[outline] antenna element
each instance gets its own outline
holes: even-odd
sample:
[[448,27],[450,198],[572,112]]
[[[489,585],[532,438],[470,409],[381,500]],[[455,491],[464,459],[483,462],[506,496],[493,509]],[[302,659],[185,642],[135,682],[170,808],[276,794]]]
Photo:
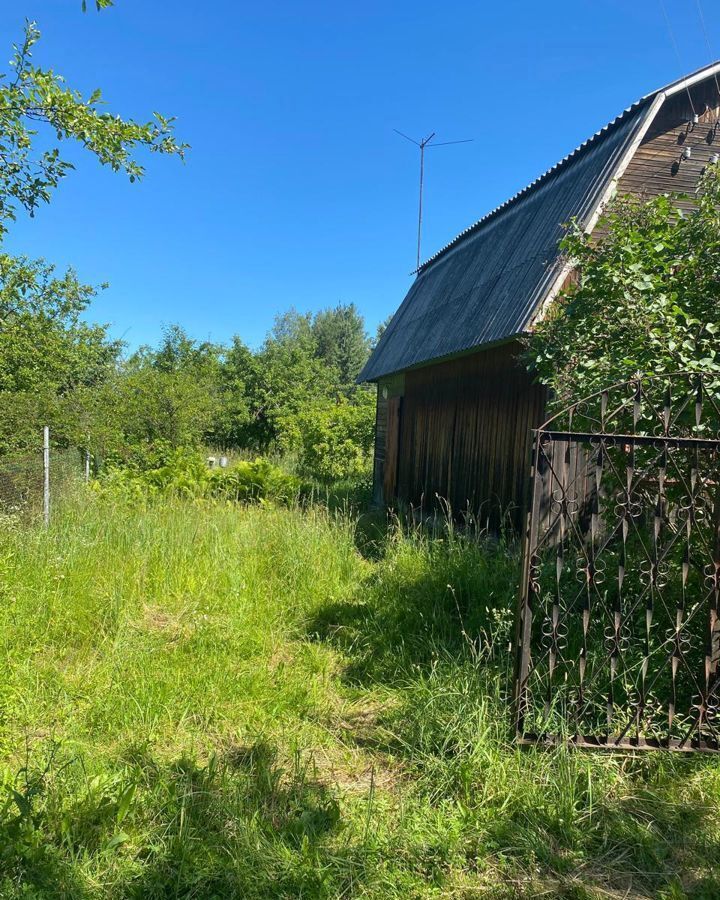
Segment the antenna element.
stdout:
[[426,137],[418,141],[410,137],[396,129],[392,129],[399,135],[419,147],[420,151],[419,201],[418,208],[417,254],[416,265],[416,269],[420,269],[423,202],[424,178],[424,155],[426,147],[437,147],[472,142],[473,139],[469,139],[436,143],[432,143],[435,136],[435,132],[433,132]]

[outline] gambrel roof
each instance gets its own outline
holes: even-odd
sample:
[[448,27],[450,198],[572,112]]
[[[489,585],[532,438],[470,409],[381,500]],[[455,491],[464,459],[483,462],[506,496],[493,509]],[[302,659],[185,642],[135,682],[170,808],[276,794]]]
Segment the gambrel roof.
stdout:
[[589,231],[666,98],[718,74],[720,63],[716,63],[643,97],[534,182],[461,233],[420,267],[415,280],[357,380],[372,381],[390,374],[512,338],[526,332],[565,280],[568,270],[557,249],[566,223],[575,217]]

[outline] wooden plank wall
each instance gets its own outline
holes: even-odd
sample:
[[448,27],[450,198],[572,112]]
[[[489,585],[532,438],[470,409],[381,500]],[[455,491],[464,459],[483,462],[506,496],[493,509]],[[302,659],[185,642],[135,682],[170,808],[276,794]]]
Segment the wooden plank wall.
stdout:
[[506,514],[515,527],[519,527],[531,462],[531,429],[542,423],[545,409],[545,389],[535,384],[517,359],[518,345],[513,343],[433,366],[407,371],[405,379],[398,474],[398,495],[402,500],[429,510],[437,503],[437,495],[450,503],[455,515],[470,511],[496,530]]
[[400,374],[380,380],[377,386],[377,397],[373,473],[373,502],[377,505],[381,505],[385,502],[383,489],[387,436],[388,402],[395,397],[402,397],[404,389],[404,375]]
[[383,479],[383,496],[388,503],[397,497],[397,479],[399,456],[399,449],[401,414],[402,396],[392,396],[387,401],[387,422]]
[[[618,184],[618,193],[633,193],[644,198],[671,191],[694,194],[699,176],[713,153],[720,152],[720,129],[714,129],[719,115],[720,97],[717,83],[711,78],[690,88],[690,96],[684,91],[666,100]],[[681,151],[688,146],[693,154],[689,160],[681,159]],[[696,126],[691,123],[694,108],[700,119]]]
[[383,492],[384,467],[387,419],[387,398],[383,394],[380,382],[377,391],[375,433],[373,468],[373,504],[380,506],[384,503]]

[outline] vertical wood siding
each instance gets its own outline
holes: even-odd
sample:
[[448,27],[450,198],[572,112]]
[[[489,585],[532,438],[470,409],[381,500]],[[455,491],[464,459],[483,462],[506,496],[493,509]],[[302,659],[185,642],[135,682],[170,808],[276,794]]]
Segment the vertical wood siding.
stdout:
[[402,397],[404,390],[404,374],[399,374],[382,379],[378,382],[377,390],[373,477],[373,502],[379,506],[386,502],[384,495],[384,475],[386,452],[389,402],[394,398]]
[[383,495],[387,501],[393,500],[397,495],[397,477],[398,471],[402,397],[395,396],[387,399],[387,423],[385,453],[383,477]]
[[536,384],[517,361],[518,345],[513,343],[440,364],[406,372],[398,470],[398,497],[404,501],[431,509],[439,497],[449,502],[454,512],[459,514],[470,511],[497,529],[506,514],[515,526],[519,526],[530,467],[531,429],[542,423],[545,407],[545,390]]
[[384,503],[383,492],[384,470],[387,418],[387,398],[383,396],[382,382],[378,384],[376,404],[376,412],[373,469],[373,504],[380,506]]

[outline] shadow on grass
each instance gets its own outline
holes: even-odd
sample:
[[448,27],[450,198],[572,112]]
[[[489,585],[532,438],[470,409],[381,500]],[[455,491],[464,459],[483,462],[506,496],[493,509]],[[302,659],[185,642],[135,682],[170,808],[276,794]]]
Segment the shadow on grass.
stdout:
[[[86,900],[97,895],[90,890],[87,882],[81,875],[75,862],[52,844],[31,847],[20,845],[15,838],[11,843],[7,843],[0,857],[0,898],[73,898],[73,900]],[[3,840],[9,840],[3,835]]]
[[179,897],[259,897],[324,896],[323,885],[326,875],[325,844],[340,828],[340,808],[326,786],[313,778],[311,770],[298,764],[290,772],[278,765],[273,748],[263,743],[252,746],[232,748],[221,761],[202,768],[183,760],[169,772],[157,772],[156,792],[169,796],[170,803],[165,808],[173,811],[162,846],[148,861],[128,896],[140,898],[165,897],[171,884]]
[[[25,833],[25,844],[16,834],[11,844],[5,839],[3,897],[97,897],[98,891],[92,872],[103,871],[103,896],[142,898],[263,898],[296,897],[325,898],[348,895],[350,887],[360,889],[373,864],[373,856],[364,849],[362,830],[349,831],[331,789],[317,778],[311,760],[298,758],[281,765],[272,746],[262,742],[253,745],[231,747],[205,765],[183,758],[171,764],[154,759],[144,750],[125,755],[110,767],[132,779],[132,801],[125,812],[119,838],[113,839],[123,791],[98,797],[93,813],[98,834],[88,835],[88,819],[75,814],[90,780],[75,782],[76,797],[66,791],[62,800],[50,788]],[[346,835],[341,844],[336,840],[342,831]]]
[[313,640],[329,643],[345,653],[348,661],[341,677],[348,683],[356,685],[393,684],[416,678],[419,671],[428,671],[442,657],[480,657],[496,661],[501,667],[506,663],[515,602],[518,559],[515,549],[491,542],[479,543],[456,540],[449,544],[442,541],[399,544],[399,549],[388,551],[386,560],[366,581],[356,598],[328,604],[317,610],[307,626],[307,634]]
[[512,664],[509,652],[518,558],[501,544],[426,542],[392,549],[353,601],[329,603],[317,611],[307,630],[311,639],[328,643],[343,653],[347,662],[340,676],[350,688],[379,688],[393,700],[370,721],[361,715],[346,736],[362,749],[392,755],[409,775],[415,802],[463,809],[457,823],[460,844],[465,845],[468,871],[499,855],[509,871],[526,874],[526,887],[518,887],[516,896],[598,897],[604,889],[619,889],[620,895],[669,899],[720,897],[720,877],[712,870],[720,845],[715,811],[720,800],[720,768],[716,760],[654,754],[638,759],[568,750],[520,750],[512,745],[509,694]]

